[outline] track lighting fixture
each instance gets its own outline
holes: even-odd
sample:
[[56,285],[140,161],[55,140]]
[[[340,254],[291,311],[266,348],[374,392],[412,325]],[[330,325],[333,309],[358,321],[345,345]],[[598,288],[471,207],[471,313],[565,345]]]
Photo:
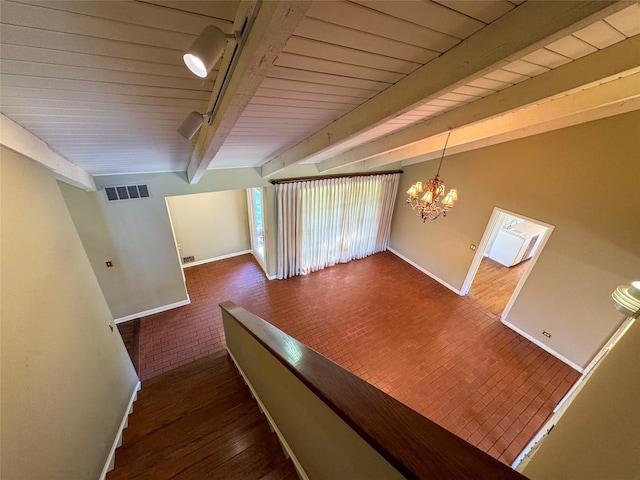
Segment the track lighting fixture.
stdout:
[[177,130],[179,134],[188,140],[192,139],[198,131],[203,123],[205,118],[210,118],[210,114],[208,113],[203,114],[195,111],[191,111],[182,123]]
[[206,118],[211,125],[219,106],[220,99],[223,97],[245,43],[247,37],[259,11],[262,0],[258,0],[255,6],[248,7],[246,11],[247,15],[243,22],[237,21],[233,24],[242,24],[242,29],[226,35],[219,27],[212,25],[206,26],[183,57],[184,63],[190,71],[200,78],[206,78],[209,73],[220,59],[227,48],[227,40],[232,39],[235,44],[231,50],[229,58],[222,62],[225,66],[223,71],[219,72],[220,79],[216,80],[214,89],[212,93],[213,105],[207,113],[200,113],[196,111],[190,112],[178,128],[177,132],[186,139],[191,140],[196,134]]
[[[224,52],[228,38],[233,38],[239,45],[242,35],[240,31],[233,34],[226,34],[219,28],[209,24],[201,33],[188,50],[183,56],[184,63],[192,73],[201,78],[205,78],[216,64]],[[203,124],[205,118],[212,119],[214,110],[203,114],[196,111],[190,112],[178,128],[177,131],[180,135],[189,140],[193,138]]]
[[210,72],[222,55],[225,49],[228,38],[234,38],[239,44],[240,36],[240,31],[233,34],[226,34],[219,28],[209,24],[201,33],[188,50],[183,56],[183,60],[190,71],[200,78],[205,78]]

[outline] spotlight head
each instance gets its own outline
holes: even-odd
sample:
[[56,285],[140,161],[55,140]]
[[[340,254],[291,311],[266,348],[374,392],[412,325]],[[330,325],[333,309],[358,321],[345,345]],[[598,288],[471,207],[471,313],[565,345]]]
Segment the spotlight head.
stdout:
[[188,50],[183,56],[183,60],[190,71],[200,78],[205,78],[221,57],[225,49],[227,38],[220,28],[209,24],[201,33]]
[[188,140],[191,140],[195,135],[201,126],[204,120],[204,118],[208,116],[207,114],[202,114],[195,111],[191,111],[185,119],[181,124],[177,130],[179,134]]

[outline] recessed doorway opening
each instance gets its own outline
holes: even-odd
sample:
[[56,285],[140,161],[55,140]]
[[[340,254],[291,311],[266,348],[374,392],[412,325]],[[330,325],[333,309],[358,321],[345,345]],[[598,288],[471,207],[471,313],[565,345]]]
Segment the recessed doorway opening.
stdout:
[[492,214],[460,293],[468,296],[494,317],[501,319],[505,318],[533,267],[554,227],[548,224],[496,207]]

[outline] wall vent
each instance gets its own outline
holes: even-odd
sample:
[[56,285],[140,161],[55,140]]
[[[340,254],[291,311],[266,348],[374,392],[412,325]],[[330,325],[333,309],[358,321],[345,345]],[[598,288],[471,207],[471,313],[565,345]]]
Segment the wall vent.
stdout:
[[145,184],[141,185],[115,186],[103,187],[108,200],[110,201],[134,199],[149,198],[150,196],[148,185]]
[[186,256],[182,258],[183,263],[187,263],[192,262],[195,260],[194,256]]

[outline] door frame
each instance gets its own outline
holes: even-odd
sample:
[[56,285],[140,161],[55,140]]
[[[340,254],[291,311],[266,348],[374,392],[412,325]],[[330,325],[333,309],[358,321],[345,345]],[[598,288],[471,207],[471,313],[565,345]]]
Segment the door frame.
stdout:
[[547,228],[534,254],[528,261],[527,267],[515,288],[501,315],[501,321],[506,318],[529,275],[543,250],[549,238],[555,227],[553,225],[498,207],[494,207],[480,242],[476,249],[476,253],[472,261],[460,291],[461,295],[467,295],[475,278],[481,262],[484,257],[484,253],[494,232],[501,227],[497,221],[501,213],[512,216],[518,217]]
[[[266,267],[267,259],[266,234],[265,221],[266,210],[265,207],[265,192],[263,187],[248,187],[246,189],[248,212],[248,219],[252,254],[266,275],[268,276]],[[258,190],[260,194],[262,217],[262,224],[263,242],[264,251],[262,257],[260,254],[255,248],[257,241],[255,205],[253,194],[254,189]]]

